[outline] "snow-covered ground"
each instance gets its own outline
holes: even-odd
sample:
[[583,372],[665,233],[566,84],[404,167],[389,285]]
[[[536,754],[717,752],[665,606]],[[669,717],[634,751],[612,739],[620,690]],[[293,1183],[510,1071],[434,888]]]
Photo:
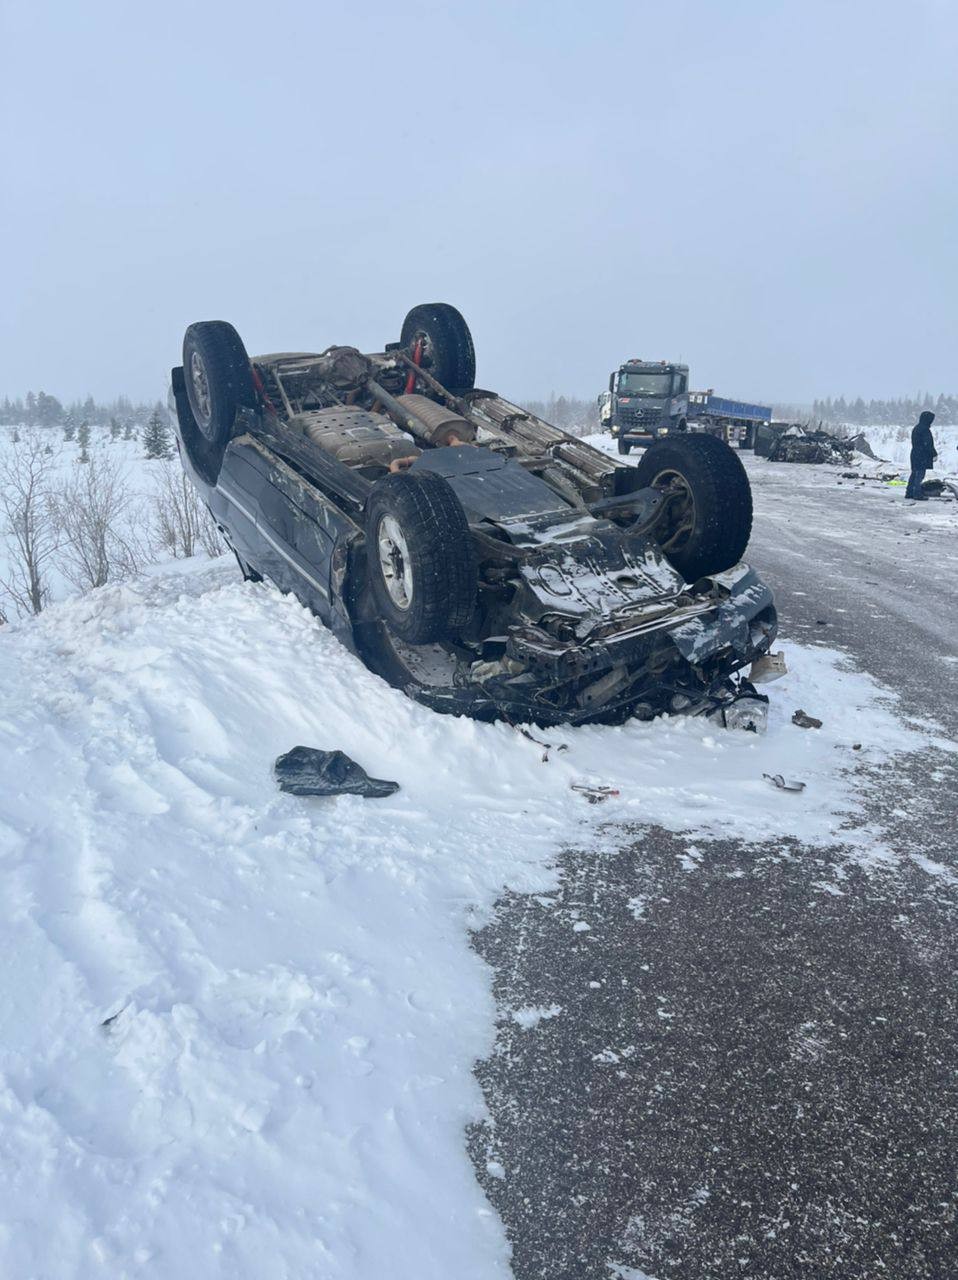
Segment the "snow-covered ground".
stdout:
[[[912,423],[905,426],[894,426],[885,424],[869,425],[863,427],[847,426],[843,430],[852,435],[863,432],[876,456],[893,462],[904,468],[908,469]],[[936,423],[931,426],[938,454],[934,475],[954,475],[958,470],[958,425],[940,425]]]
[[[495,1016],[486,972],[467,939],[505,888],[548,891],[560,849],[604,840],[602,825],[658,823],[675,830],[827,840],[857,811],[856,762],[888,759],[922,740],[897,720],[893,700],[837,653],[786,644],[791,674],[771,688],[769,735],[728,734],[699,719],[560,730],[538,735],[568,750],[548,752],[509,727],[438,716],[388,687],[345,651],[299,604],[266,585],[242,584],[227,560],[160,566],[126,585],[109,586],[1,631],[0,846],[6,886],[1,905],[7,960],[2,991],[0,1270],[2,1276],[369,1280],[508,1276],[508,1246],[465,1157],[463,1127],[482,1112],[471,1064],[491,1048]],[[298,743],[345,750],[376,776],[398,779],[402,789],[390,800],[304,800],[278,794],[270,772],[274,757]],[[571,786],[583,780],[614,786],[621,795],[593,808]],[[852,821],[841,833],[853,856],[875,857],[872,838]],[[789,723],[795,707],[828,712],[824,729],[808,732]],[[773,790],[762,773],[794,775],[808,784],[801,796]]]
[[[147,459],[142,439],[111,439],[109,428],[94,424],[90,429],[88,454],[94,466],[105,464],[116,473],[116,492],[121,508],[111,522],[118,536],[135,548],[135,559],[144,564],[168,554],[158,543],[156,501],[170,476],[179,479],[181,472],[170,435],[170,460]],[[64,486],[84,479],[80,445],[76,439],[65,442],[61,428],[0,427],[0,486],[3,482],[3,467],[11,464],[17,451],[26,449],[32,437],[45,449],[42,506],[47,498],[62,493]],[[77,594],[79,589],[69,581],[69,551],[61,546],[43,565],[43,579],[51,600],[61,600]],[[2,582],[11,578],[15,543],[0,508],[0,607],[10,616],[16,616],[17,608],[2,589]]]

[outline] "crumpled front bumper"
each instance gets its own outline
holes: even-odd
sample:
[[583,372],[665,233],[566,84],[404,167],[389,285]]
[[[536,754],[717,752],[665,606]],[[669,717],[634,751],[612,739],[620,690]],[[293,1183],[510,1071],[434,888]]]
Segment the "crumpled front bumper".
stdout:
[[[747,662],[767,651],[775,637],[777,626],[771,591],[749,566],[740,565],[724,574],[713,575],[711,581],[728,590],[729,596],[706,614],[688,620],[669,630],[670,637],[684,658],[693,666],[699,666],[726,647]],[[765,615],[760,626],[756,629],[755,622],[759,615]]]
[[613,631],[582,638],[577,642],[564,641],[537,626],[519,624],[510,629],[506,650],[507,658],[553,682],[599,673],[619,664],[628,664],[642,659],[665,633],[685,661],[696,668],[726,649],[739,660],[732,664],[733,671],[768,650],[777,630],[771,591],[749,567],[743,565],[709,579],[724,597],[702,596],[672,610],[664,610],[657,618],[644,616]]

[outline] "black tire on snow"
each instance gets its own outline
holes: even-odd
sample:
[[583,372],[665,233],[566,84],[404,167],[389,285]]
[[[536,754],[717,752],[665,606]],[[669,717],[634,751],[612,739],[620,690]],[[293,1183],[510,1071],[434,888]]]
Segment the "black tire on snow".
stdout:
[[476,369],[474,345],[470,331],[462,315],[455,307],[445,303],[419,304],[410,311],[402,325],[401,344],[411,352],[417,338],[426,339],[430,363],[427,371],[449,390],[463,392],[474,388]]
[[[411,644],[426,644],[452,639],[471,618],[477,598],[477,565],[474,545],[462,505],[446,479],[430,471],[410,471],[387,476],[375,485],[366,504],[365,522],[368,580],[380,613],[392,631]],[[390,563],[392,588],[387,583],[385,561]],[[401,539],[395,537],[397,525]]]
[[196,428],[189,446],[193,461],[211,483],[215,483],[227,445],[232,435],[237,410],[242,407],[255,409],[257,401],[250,362],[243,343],[234,327],[225,321],[194,322],[185,332],[183,347],[183,371],[187,397]]
[[[689,434],[657,441],[648,447],[637,468],[640,486],[663,485],[678,478],[683,482],[694,505],[691,529],[670,548],[662,545],[667,558],[688,582],[729,569],[740,561],[748,545],[752,521],[752,499],[749,481],[740,457],[723,441],[705,434]],[[669,529],[655,531],[661,543],[667,543]]]
[[622,455],[629,455],[631,448],[631,442],[624,440],[620,437],[617,441],[617,445],[618,453]]

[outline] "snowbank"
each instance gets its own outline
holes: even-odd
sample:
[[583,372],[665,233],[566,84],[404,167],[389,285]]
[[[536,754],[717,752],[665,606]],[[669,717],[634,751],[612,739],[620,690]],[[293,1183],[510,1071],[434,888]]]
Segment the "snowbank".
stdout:
[[[848,426],[843,429],[848,434],[863,433],[878,458],[890,461],[907,470],[909,465],[911,432],[914,422],[903,426],[892,426],[885,424],[858,427]],[[938,452],[935,474],[950,475],[958,473],[958,426],[933,424],[932,430]]]
[[[542,733],[567,752],[548,751],[510,728],[433,715],[376,679],[299,605],[268,587],[240,583],[228,563],[171,567],[51,608],[37,620],[0,630],[0,847],[6,888],[0,903],[7,958],[2,990],[0,1274],[8,1276],[354,1280],[507,1277],[508,1245],[464,1154],[463,1127],[482,1111],[471,1064],[491,1049],[495,1016],[485,970],[467,940],[506,886],[537,892],[551,888],[556,851],[605,839],[600,824],[658,822],[677,830],[826,840],[856,804],[851,768],[917,744],[874,683],[831,652],[787,646],[792,675],[775,685],[768,737],[728,734],[696,719]],[[270,771],[274,756],[298,743],[345,750],[376,776],[397,779],[403,789],[389,800],[302,800],[277,793]],[[618,787],[620,798],[592,807],[569,784],[587,779]],[[801,797],[775,792],[761,775],[783,772],[809,784]],[[821,731],[802,731],[789,722],[798,705],[826,720]],[[866,833],[846,829],[841,837],[865,851]]]

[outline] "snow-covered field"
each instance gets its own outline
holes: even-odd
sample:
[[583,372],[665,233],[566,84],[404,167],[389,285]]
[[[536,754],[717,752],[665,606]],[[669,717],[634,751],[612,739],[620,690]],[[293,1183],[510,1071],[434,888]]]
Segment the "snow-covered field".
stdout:
[[[471,1064],[492,1045],[494,1012],[484,969],[467,940],[504,888],[549,890],[559,849],[602,839],[600,824],[660,822],[673,829],[826,839],[856,807],[853,762],[886,758],[919,742],[875,684],[833,653],[787,646],[792,674],[774,687],[769,736],[727,734],[698,719],[547,732],[569,750],[549,753],[508,727],[435,716],[376,679],[295,602],[264,585],[243,584],[228,561],[165,565],[126,585],[110,586],[2,631],[0,846],[5,873],[2,1086],[4,1157],[0,1170],[0,1275],[13,1277],[330,1278],[506,1277],[508,1245],[476,1182],[464,1151],[463,1128],[482,1108]],[[298,743],[346,750],[377,776],[397,778],[402,790],[387,801],[297,799],[279,794],[270,775],[274,756]],[[585,779],[617,787],[621,795],[593,808],[570,786]],[[813,734],[790,725],[793,708],[829,709],[825,728]],[[772,790],[762,772],[797,776],[808,784],[800,797]],[[868,835],[852,825],[841,836],[866,857]]]
[[[130,548],[130,556],[140,566],[169,556],[160,541],[156,506],[170,480],[179,481],[182,475],[170,435],[170,459],[147,459],[142,439],[111,439],[108,427],[93,425],[90,430],[88,453],[93,469],[99,468],[113,484],[117,511],[110,520],[117,537]],[[77,440],[65,441],[59,428],[0,427],[0,488],[5,482],[4,468],[14,465],[15,454],[26,452],[32,439],[42,448],[44,474],[40,485],[39,508],[47,508],[49,498],[62,500],[65,487],[90,479],[86,464],[81,463],[81,446]],[[43,537],[63,544],[44,561],[42,574],[50,600],[61,600],[79,593],[76,584],[70,581],[70,553],[54,515]],[[13,618],[20,612],[1,584],[11,578],[14,568],[15,546],[0,499],[0,609]]]
[[[548,751],[511,728],[434,715],[376,679],[297,603],[267,585],[242,584],[230,558],[159,563],[135,579],[55,604],[39,617],[0,629],[0,848],[6,889],[0,900],[7,960],[0,996],[0,1104],[4,1116],[0,1171],[0,1276],[178,1280],[416,1280],[508,1276],[508,1244],[466,1157],[463,1128],[482,1113],[471,1065],[492,1047],[495,1014],[486,971],[468,941],[506,887],[537,894],[553,888],[557,853],[575,847],[616,849],[615,827],[657,823],[676,831],[847,843],[850,858],[892,857],[860,823],[859,762],[871,764],[923,745],[924,730],[902,726],[892,697],[835,652],[784,643],[791,674],[774,685],[768,736],[727,733],[699,719],[547,731]],[[397,779],[402,789],[388,800],[301,800],[278,793],[270,771],[275,756],[298,744],[346,750],[375,776]],[[619,795],[592,807],[572,784],[610,785]],[[800,796],[772,789],[763,773],[799,778],[808,785]],[[790,723],[795,708],[828,715],[812,733]]]
[[[876,456],[895,463],[904,468],[909,466],[910,443],[912,424],[905,426],[893,426],[882,424],[862,427],[846,427],[846,432],[855,435],[859,430],[863,432]],[[934,475],[953,475],[958,473],[958,425],[940,425],[936,423],[931,426],[938,455]]]

